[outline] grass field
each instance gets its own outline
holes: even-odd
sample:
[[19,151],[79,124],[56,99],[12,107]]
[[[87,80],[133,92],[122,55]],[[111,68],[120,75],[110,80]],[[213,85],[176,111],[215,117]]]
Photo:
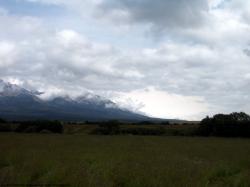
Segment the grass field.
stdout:
[[7,184],[23,184],[23,186],[30,184],[65,184],[65,186],[87,186],[102,187],[121,186],[135,187],[186,186],[194,187],[199,186],[250,186],[250,139],[210,138],[188,137],[126,136],[98,136],[82,134],[65,134],[61,135],[49,134],[28,134],[0,133],[0,186],[4,186]]

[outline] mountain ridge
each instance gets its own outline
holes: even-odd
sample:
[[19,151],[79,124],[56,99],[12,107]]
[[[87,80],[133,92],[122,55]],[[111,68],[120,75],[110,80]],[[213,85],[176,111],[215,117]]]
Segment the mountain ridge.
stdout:
[[119,120],[135,121],[146,120],[150,119],[149,117],[121,108],[112,101],[90,93],[85,94],[74,99],[68,96],[60,96],[45,100],[41,99],[39,96],[41,92],[34,91],[30,91],[17,85],[6,82],[0,79],[0,116],[8,120],[54,120],[77,121],[82,121],[89,120],[96,121],[116,119]]

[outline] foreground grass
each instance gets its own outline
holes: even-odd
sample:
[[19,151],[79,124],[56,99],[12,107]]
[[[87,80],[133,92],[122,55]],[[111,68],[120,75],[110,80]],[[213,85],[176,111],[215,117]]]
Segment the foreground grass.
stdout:
[[106,187],[127,186],[131,187],[136,186],[150,187],[171,186],[250,186],[250,139],[197,138],[179,137],[124,136],[108,136],[74,135],[32,134],[0,134],[0,186],[4,186],[4,184],[66,184],[70,186],[101,186]]

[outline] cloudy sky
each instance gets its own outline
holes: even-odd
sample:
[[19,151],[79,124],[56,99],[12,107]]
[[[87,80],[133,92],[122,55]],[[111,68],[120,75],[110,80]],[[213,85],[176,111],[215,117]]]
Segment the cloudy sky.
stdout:
[[27,88],[47,92],[44,96],[68,94],[74,96],[87,92],[91,92],[116,101],[119,105],[157,117],[191,119],[200,119],[207,115],[221,112],[244,111],[250,113],[250,0],[244,0],[148,0],[0,0],[0,78],[23,86]]

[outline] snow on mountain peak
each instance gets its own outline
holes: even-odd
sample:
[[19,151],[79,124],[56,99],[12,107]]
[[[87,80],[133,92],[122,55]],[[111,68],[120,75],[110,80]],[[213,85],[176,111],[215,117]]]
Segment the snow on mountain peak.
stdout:
[[[75,102],[85,104],[92,104],[105,107],[106,108],[116,108],[118,107],[115,103],[108,99],[102,97],[98,95],[93,94],[93,93],[88,92],[76,98],[72,98],[72,97],[66,95],[66,96],[59,97],[57,96],[50,99],[51,100],[53,100],[57,102]],[[35,91],[31,91],[23,88],[15,84],[12,84],[8,82],[6,82],[0,79],[0,96],[16,96],[21,95],[38,96],[42,94],[41,92]]]
[[32,95],[32,92],[29,91],[15,84],[12,84],[8,82],[4,82],[3,80],[0,80],[0,95],[5,96],[14,96],[22,94],[28,94]]
[[76,97],[76,101],[80,103],[94,103],[96,104],[105,106],[107,108],[117,108],[116,104],[109,100],[102,97],[98,95],[93,94],[88,92],[83,95],[78,97],[77,99]]

